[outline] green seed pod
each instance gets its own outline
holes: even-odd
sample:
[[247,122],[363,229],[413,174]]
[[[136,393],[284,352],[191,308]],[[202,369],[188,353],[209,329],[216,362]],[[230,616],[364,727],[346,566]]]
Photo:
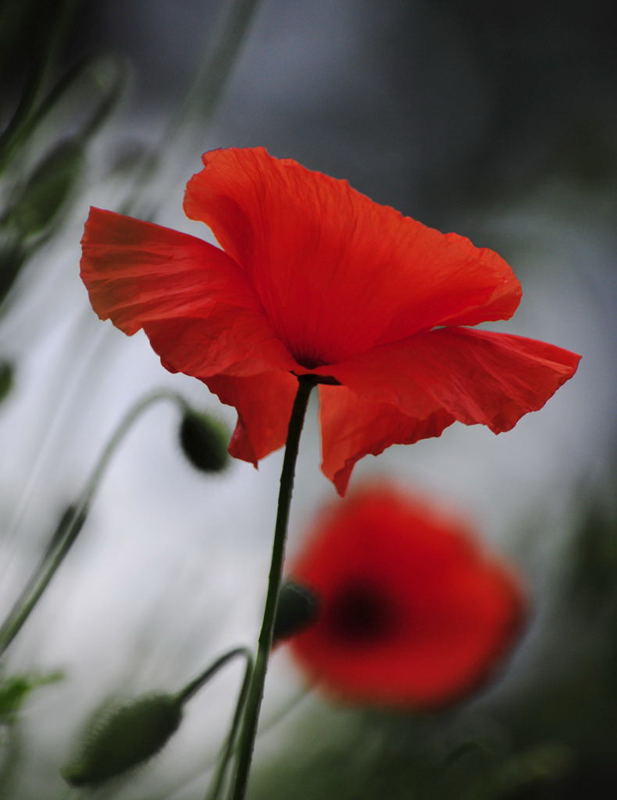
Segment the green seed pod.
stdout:
[[87,727],[85,735],[76,755],[61,771],[63,777],[72,787],[96,786],[129,770],[146,761],[160,751],[179,726],[182,718],[182,705],[174,695],[152,695],[142,697],[125,705],[103,708],[92,717]]
[[273,633],[273,644],[290,637],[305,629],[317,618],[319,611],[319,599],[316,593],[309,588],[290,580],[285,582],[280,589]]
[[192,410],[186,412],[183,416],[179,431],[179,441],[185,455],[191,464],[197,469],[204,472],[218,472],[224,470],[230,460],[227,452],[228,434],[226,430],[220,423],[204,414]]
[[12,363],[8,361],[0,361],[0,404],[6,398],[12,389],[14,376],[14,367]]

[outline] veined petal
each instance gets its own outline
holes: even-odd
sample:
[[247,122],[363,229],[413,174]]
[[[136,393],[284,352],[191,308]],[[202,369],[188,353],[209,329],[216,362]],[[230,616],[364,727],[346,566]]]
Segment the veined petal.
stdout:
[[220,376],[208,379],[207,384],[223,403],[234,406],[238,413],[238,421],[229,446],[230,455],[252,463],[256,466],[258,461],[273,451],[283,446],[286,440],[289,421],[298,383],[297,379],[289,373],[281,372],[269,372],[248,377]]
[[322,402],[323,470],[343,495],[353,466],[358,459],[369,453],[378,454],[391,444],[415,442],[420,439],[438,435],[455,420],[468,424],[485,424],[496,433],[510,430],[524,414],[540,409],[557,389],[575,373],[580,356],[549,344],[511,335],[455,328],[422,333],[396,345],[381,348],[343,364],[329,366],[327,371],[342,383],[343,387],[320,387]]
[[252,374],[275,368],[292,369],[295,364],[280,341],[275,338],[247,281],[232,259],[219,249],[197,238],[156,225],[111,212],[93,208],[86,224],[82,245],[81,276],[88,290],[93,307],[101,319],[110,318],[122,331],[130,335],[143,328],[167,369],[199,377],[225,372]]
[[441,409],[436,410],[433,403],[427,401],[424,408],[420,397],[416,417],[405,415],[392,405],[367,401],[345,387],[320,386],[320,416],[322,435],[322,471],[334,484],[339,494],[344,496],[355,463],[367,454],[377,455],[393,444],[411,444],[422,439],[439,436],[443,430],[455,421],[451,415]]
[[511,317],[520,301],[520,285],[506,262],[493,251],[476,248],[466,237],[441,233],[372,200],[351,188],[348,183],[307,169],[290,159],[274,159],[263,148],[218,150],[204,155],[205,168],[189,181],[185,197],[186,215],[209,224],[224,250],[243,267],[275,331],[299,363],[308,368],[338,362],[383,343],[396,341],[441,324],[468,324]]

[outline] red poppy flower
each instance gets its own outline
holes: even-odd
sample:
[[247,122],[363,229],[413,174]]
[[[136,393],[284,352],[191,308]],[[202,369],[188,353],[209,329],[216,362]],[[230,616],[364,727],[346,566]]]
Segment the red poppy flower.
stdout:
[[515,336],[470,330],[462,326],[511,317],[520,301],[521,289],[509,266],[493,251],[475,248],[465,237],[441,233],[367,198],[342,181],[308,170],[292,160],[272,158],[263,148],[215,150],[204,156],[205,168],[189,180],[184,201],[185,214],[210,226],[222,249],[191,236],[107,211],[92,208],[85,228],[81,272],[96,313],[130,335],[142,328],[167,369],[197,377],[239,414],[230,454],[253,463],[284,444],[298,374],[312,373],[338,385],[320,385],[323,470],[343,494],[355,461],[369,453],[377,454],[390,445],[438,435],[454,421],[486,424],[496,433],[512,428],[523,414],[538,409],[575,371],[579,357],[558,347]]
[[315,526],[303,552],[289,571],[291,579],[312,590],[318,598],[318,620],[290,641],[290,647],[302,667],[327,693],[348,701],[424,708],[441,705],[463,695],[488,676],[515,638],[523,616],[524,605],[520,588],[508,569],[482,552],[463,523],[445,517],[434,509],[381,485],[359,491],[343,504],[338,504]]

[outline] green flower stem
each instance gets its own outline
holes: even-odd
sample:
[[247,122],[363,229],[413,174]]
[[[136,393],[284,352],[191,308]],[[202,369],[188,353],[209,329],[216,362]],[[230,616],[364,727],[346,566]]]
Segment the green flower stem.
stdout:
[[206,796],[206,800],[220,800],[223,786],[230,761],[235,749],[239,727],[241,722],[253,670],[253,660],[251,656],[247,658],[246,666],[232,721],[231,726],[219,757],[217,768],[209,790]]
[[207,682],[230,661],[240,655],[244,657],[249,665],[252,665],[252,655],[247,647],[237,647],[227,652],[214,661],[205,671],[186,685],[181,691],[177,693],[176,698],[182,705],[192,698],[202,687]]
[[260,0],[234,0],[229,6],[219,23],[213,37],[214,44],[204,60],[186,99],[184,106],[178,117],[178,121],[196,109],[207,122],[212,117],[225,90],[241,49],[251,25]]
[[[205,800],[219,800],[223,797],[222,790],[229,762],[234,752],[237,748],[237,735],[251,678],[252,663],[247,662],[246,669],[231,727],[227,738],[217,767],[217,771]],[[285,705],[277,714],[263,725],[259,726],[256,735],[256,739],[273,729],[294,710],[309,694],[305,689]]]
[[[207,764],[199,770],[199,775],[194,774],[186,777],[181,783],[176,786],[173,794],[168,797],[172,800],[182,793],[186,794],[186,788],[199,777],[206,777],[216,772],[216,776],[207,795],[207,800],[220,800],[224,796],[216,791],[222,784],[226,762],[236,749],[236,735],[240,720],[246,692],[250,678],[251,665],[247,663],[243,682],[239,694],[233,721],[223,749],[216,757],[209,760]],[[256,739],[265,737],[298,708],[303,701],[311,695],[310,690],[303,689],[267,720],[260,720]],[[223,772],[217,787],[218,774]],[[226,759],[226,752],[228,748],[228,756]]]
[[41,563],[22,592],[0,628],[0,657],[4,654],[25,623],[77,538],[81,529],[81,523],[111,459],[122,440],[135,422],[147,408],[163,400],[169,400],[180,406],[183,412],[190,410],[190,406],[182,396],[170,390],[160,390],[145,396],[132,406],[122,419],[102,452],[85,486],[66,526],[64,535],[56,542],[50,544]]
[[297,378],[299,383],[289,423],[286,447],[280,481],[280,487],[266,600],[254,668],[249,685],[245,708],[238,742],[238,757],[231,796],[233,800],[241,800],[245,797],[257,728],[272,640],[272,635],[281,580],[286,536],[296,463],[300,437],[311,391],[316,382],[315,377],[308,375]]

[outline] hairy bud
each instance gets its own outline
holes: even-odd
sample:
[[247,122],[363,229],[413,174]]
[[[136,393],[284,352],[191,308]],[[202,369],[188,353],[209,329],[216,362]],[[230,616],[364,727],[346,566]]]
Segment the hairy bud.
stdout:
[[145,696],[121,706],[108,706],[95,714],[88,725],[82,742],[75,757],[62,770],[62,775],[69,784],[76,787],[85,786],[96,786],[127,771],[151,758],[160,751],[179,726],[182,718],[182,705],[174,695],[160,695]]

